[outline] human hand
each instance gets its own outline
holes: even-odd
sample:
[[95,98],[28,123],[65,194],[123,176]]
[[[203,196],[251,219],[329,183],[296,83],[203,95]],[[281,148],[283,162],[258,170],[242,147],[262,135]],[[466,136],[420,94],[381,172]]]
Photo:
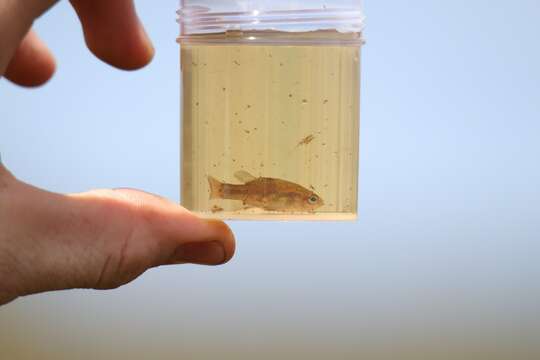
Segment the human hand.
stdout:
[[[46,291],[79,288],[112,289],[131,281],[150,268],[162,265],[188,263],[215,265],[227,262],[234,255],[235,243],[233,234],[223,222],[202,220],[181,207],[162,198],[135,190],[98,190],[82,194],[62,195],[41,190],[17,180],[0,162],[0,306],[20,296]],[[96,56],[115,67],[130,70],[142,67],[151,60],[154,50],[136,14],[132,0],[71,0],[82,24],[87,45]],[[0,0],[0,77],[4,75],[13,82],[25,86],[37,86],[47,81],[55,72],[55,60],[31,28],[33,21],[57,1],[51,0]]]

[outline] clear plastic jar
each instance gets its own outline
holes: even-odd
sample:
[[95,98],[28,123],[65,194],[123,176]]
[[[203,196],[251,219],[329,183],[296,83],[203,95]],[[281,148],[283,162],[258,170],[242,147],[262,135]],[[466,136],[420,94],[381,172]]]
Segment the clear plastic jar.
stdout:
[[205,217],[228,219],[301,220],[351,220],[357,217],[359,142],[360,79],[360,52],[364,19],[360,2],[349,0],[319,1],[247,1],[183,0],[179,11],[182,79],[182,205]]

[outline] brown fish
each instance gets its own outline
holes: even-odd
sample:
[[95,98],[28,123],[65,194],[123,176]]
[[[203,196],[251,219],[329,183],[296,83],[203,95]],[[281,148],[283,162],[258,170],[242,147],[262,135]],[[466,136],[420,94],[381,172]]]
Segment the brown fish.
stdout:
[[261,177],[257,178],[245,171],[239,171],[234,174],[237,179],[243,182],[243,184],[231,184],[223,183],[211,176],[208,176],[210,188],[210,199],[242,200],[244,205],[261,208],[265,210],[276,211],[300,211],[311,212],[325,204],[323,200],[315,193],[297,184],[285,180]]

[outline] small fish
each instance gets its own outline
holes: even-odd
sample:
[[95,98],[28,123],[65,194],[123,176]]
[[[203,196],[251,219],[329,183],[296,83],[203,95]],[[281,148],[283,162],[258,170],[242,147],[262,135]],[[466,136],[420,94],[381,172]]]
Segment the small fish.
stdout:
[[207,176],[210,188],[210,199],[217,199],[240,200],[245,205],[271,211],[298,211],[311,212],[324,205],[323,200],[315,193],[297,184],[285,180],[261,177],[257,178],[245,171],[238,171],[233,175],[244,184],[231,184],[223,183],[211,176]]

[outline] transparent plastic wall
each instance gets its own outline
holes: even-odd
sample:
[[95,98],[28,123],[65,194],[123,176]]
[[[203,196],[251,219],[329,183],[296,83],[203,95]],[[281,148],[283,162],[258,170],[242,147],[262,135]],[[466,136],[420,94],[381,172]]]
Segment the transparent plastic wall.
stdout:
[[357,218],[360,93],[360,54],[364,18],[359,1],[240,1],[184,0],[179,11],[182,79],[182,205],[204,216],[229,219],[294,220],[349,220]]
[[338,0],[328,1],[316,0],[312,1],[260,0],[233,1],[215,0],[182,0],[180,12],[181,34],[185,35],[232,30],[247,30],[260,29],[286,31],[310,31],[326,29],[336,29],[342,32],[362,32],[364,23],[364,16],[362,10],[362,2],[358,0]]

